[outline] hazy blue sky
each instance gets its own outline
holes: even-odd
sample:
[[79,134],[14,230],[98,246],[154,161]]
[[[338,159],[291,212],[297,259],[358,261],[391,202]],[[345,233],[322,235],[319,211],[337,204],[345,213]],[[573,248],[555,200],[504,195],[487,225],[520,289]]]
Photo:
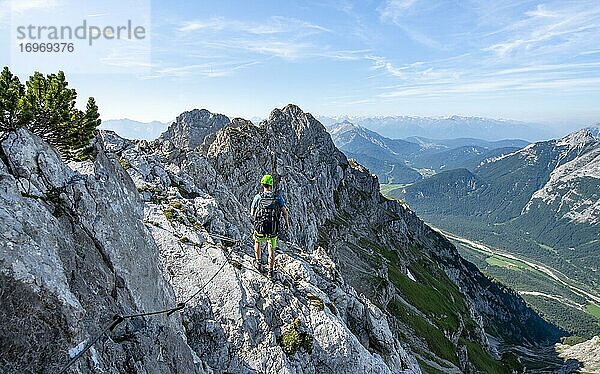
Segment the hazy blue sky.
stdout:
[[[71,83],[84,96],[96,96],[104,119],[125,117],[141,120],[170,120],[183,110],[203,107],[216,112],[247,117],[267,115],[271,109],[292,102],[315,114],[336,115],[413,115],[432,116],[458,114],[554,123],[587,124],[600,121],[600,1],[516,1],[498,0],[434,1],[430,0],[328,1],[157,1],[151,3],[151,58],[139,59],[135,53],[127,53],[99,62],[120,66],[126,72],[118,74],[75,73],[65,70]],[[20,13],[75,7],[73,1],[48,0],[20,0]],[[9,5],[3,0],[0,31],[2,35],[1,48],[7,51],[9,43],[17,43],[7,34],[11,26]],[[9,55],[3,52],[0,56],[1,65],[10,65]],[[43,58],[38,60],[39,70],[46,71]]]

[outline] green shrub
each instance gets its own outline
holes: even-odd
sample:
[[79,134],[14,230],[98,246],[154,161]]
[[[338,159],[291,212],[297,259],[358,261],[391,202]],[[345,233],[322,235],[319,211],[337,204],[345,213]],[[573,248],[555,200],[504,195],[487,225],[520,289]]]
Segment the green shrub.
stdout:
[[282,335],[282,349],[286,355],[290,356],[295,354],[298,350],[302,349],[308,353],[312,353],[313,337],[312,335],[306,332],[300,330],[300,321],[297,317],[294,321]]
[[20,82],[19,78],[13,75],[6,66],[0,75],[0,131],[10,131],[28,125],[32,118],[25,98],[25,86]]
[[64,212],[63,203],[61,197],[60,199],[60,194],[64,192],[64,188],[54,187],[46,192],[43,197],[43,200],[53,205],[54,209],[52,213],[54,217],[58,218],[62,216]]
[[163,211],[164,216],[170,221],[174,220],[175,218],[174,210],[171,208],[165,208]]
[[195,192],[188,192],[185,188],[183,184],[175,181],[171,181],[170,187],[176,187],[180,195],[184,198],[188,199],[192,199],[196,198],[200,196],[201,195]]
[[[126,170],[132,167],[132,165],[128,162],[125,160],[121,158],[119,158],[118,161],[120,165],[121,165],[124,170]],[[139,189],[138,190],[139,192]]]

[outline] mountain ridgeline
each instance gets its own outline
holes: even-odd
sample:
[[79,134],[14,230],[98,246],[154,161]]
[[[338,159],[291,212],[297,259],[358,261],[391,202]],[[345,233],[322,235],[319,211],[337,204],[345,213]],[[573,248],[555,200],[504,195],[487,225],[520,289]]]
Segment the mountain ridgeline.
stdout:
[[336,146],[349,157],[356,159],[377,175],[382,183],[391,184],[409,184],[425,178],[437,172],[459,168],[465,168],[473,170],[486,161],[508,154],[526,146],[528,142],[516,139],[512,140],[488,141],[480,139],[466,138],[435,140],[416,136],[412,136],[405,139],[390,139],[359,125],[345,121],[331,125],[328,129]]
[[369,129],[389,138],[396,139],[402,139],[415,136],[433,139],[445,138],[449,139],[464,138],[475,138],[490,141],[498,141],[513,137],[530,141],[539,141],[553,138],[562,135],[541,124],[522,122],[518,121],[453,115],[445,117],[382,116],[366,117],[343,117],[339,118],[325,117],[319,117],[322,123],[328,127],[341,122],[348,121],[358,126]]
[[[1,235],[2,312],[1,331],[0,372],[56,371],[78,352],[116,314],[131,314],[163,309],[186,300],[181,312],[149,317],[130,317],[113,329],[69,369],[73,372],[242,373],[365,373],[508,373],[521,370],[521,365],[548,365],[548,357],[521,359],[523,347],[530,349],[554,343],[563,333],[527,307],[519,295],[484,276],[475,266],[461,258],[452,243],[423,223],[406,205],[381,196],[377,177],[337,149],[322,123],[295,105],[287,105],[258,124],[200,110],[182,113],[163,135],[155,141],[129,141],[105,130],[94,141],[94,160],[65,164],[51,147],[23,128],[7,134],[1,145],[0,180],[1,220],[7,224]],[[253,270],[248,208],[261,174],[272,173],[290,211],[292,225],[281,244],[276,263],[277,275],[272,281]]]

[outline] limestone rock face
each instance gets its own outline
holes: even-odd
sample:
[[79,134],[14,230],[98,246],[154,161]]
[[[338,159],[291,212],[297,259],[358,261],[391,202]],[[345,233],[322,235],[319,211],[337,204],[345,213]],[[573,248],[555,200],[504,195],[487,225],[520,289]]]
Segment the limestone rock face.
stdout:
[[[96,138],[94,162],[64,164],[48,145],[24,130],[9,134],[2,142],[0,169],[0,216],[7,226],[0,234],[0,272],[2,288],[0,335],[0,368],[6,371],[56,371],[80,345],[115,315],[163,309],[185,301],[187,307],[177,314],[129,319],[102,339],[73,366],[72,372],[227,373],[420,373],[423,365],[447,372],[476,372],[482,359],[485,349],[490,349],[486,333],[495,334],[498,340],[524,341],[526,335],[537,344],[550,334],[519,298],[496,286],[460,257],[453,246],[423,223],[406,205],[381,197],[376,176],[337,150],[321,123],[294,105],[272,111],[268,119],[257,125],[242,119],[232,120],[200,109],[184,113],[157,141],[129,141],[105,130]],[[291,220],[291,230],[280,235],[273,280],[252,267],[253,249],[249,208],[262,174],[274,174],[277,189],[285,199]],[[497,326],[509,323],[508,336]]]
[[211,135],[230,122],[229,118],[220,114],[214,114],[204,109],[201,110],[195,109],[191,111],[185,112],[178,116],[175,121],[159,139],[165,140],[167,139],[176,147],[183,149],[193,149],[202,144],[207,136]]
[[600,372],[600,336],[595,336],[591,339],[571,346],[563,344],[557,344],[556,349],[564,360],[576,360],[576,362],[583,364],[581,368],[576,366],[577,371],[584,373],[595,373]]
[[[164,279],[158,260],[158,248],[142,220],[144,208],[131,178],[115,160],[107,158],[100,143],[96,145],[96,161],[77,164],[73,169],[62,162],[56,152],[40,139],[24,130],[7,135],[1,145],[0,180],[0,218],[2,225],[0,236],[1,317],[0,330],[0,372],[57,372],[68,360],[68,350],[75,351],[77,346],[110,322],[113,315],[161,309],[175,304],[173,288]],[[179,315],[151,319],[132,319],[120,325],[111,334],[112,341],[103,338],[73,367],[83,371],[114,372],[144,371],[157,373],[180,372],[196,372],[192,352],[186,344]]]

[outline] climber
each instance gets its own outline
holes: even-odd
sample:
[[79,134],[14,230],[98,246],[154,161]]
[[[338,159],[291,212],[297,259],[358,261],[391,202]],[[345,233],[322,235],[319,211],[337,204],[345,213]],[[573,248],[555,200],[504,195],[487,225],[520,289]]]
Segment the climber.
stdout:
[[260,272],[262,267],[261,258],[261,243],[266,241],[269,249],[268,264],[268,276],[273,277],[275,251],[279,232],[280,216],[283,215],[285,222],[285,230],[289,230],[289,216],[283,198],[278,194],[273,191],[273,177],[267,174],[263,176],[260,182],[262,186],[262,191],[255,196],[252,202],[250,215],[254,218],[254,231],[253,235],[255,242],[255,256],[254,265]]

